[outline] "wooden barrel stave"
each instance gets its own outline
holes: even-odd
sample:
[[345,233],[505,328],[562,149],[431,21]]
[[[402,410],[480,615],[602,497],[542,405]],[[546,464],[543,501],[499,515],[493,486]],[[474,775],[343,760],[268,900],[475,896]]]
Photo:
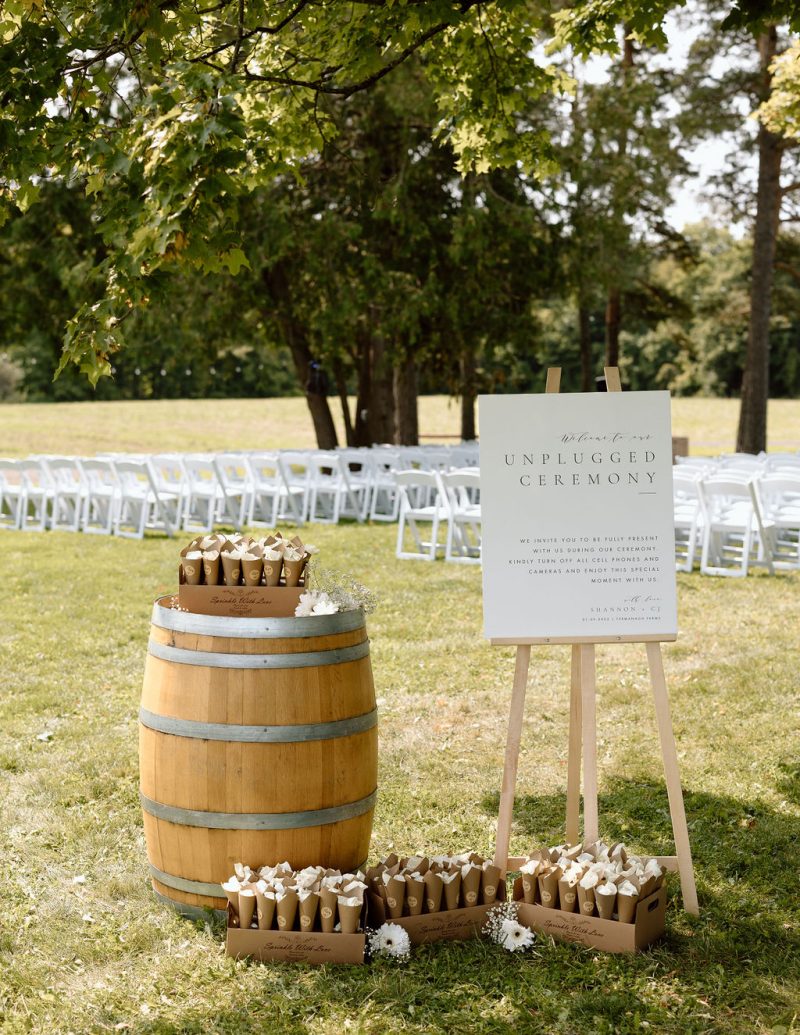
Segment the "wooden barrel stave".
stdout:
[[287,725],[329,722],[367,713],[375,707],[373,682],[369,658],[328,667],[323,685],[313,668],[264,671],[257,685],[247,678],[247,670],[214,669],[172,664],[149,655],[146,662],[142,707],[155,713],[197,721],[251,725]]
[[[297,831],[264,831],[202,830],[198,828],[177,828],[173,825],[145,814],[145,834],[149,850],[149,862],[165,875],[203,883],[221,883],[230,877],[235,862],[250,861],[254,866],[259,860],[288,861],[298,869],[316,864],[320,858],[335,857],[340,861],[336,865],[344,871],[353,871],[365,862],[368,856],[372,814],[372,809],[362,817],[338,824]],[[223,909],[225,901],[204,895],[181,892],[181,901]]]
[[[301,813],[305,811],[332,808],[338,804],[360,800],[374,791],[377,753],[373,729],[352,736],[301,743],[231,743],[171,736],[140,726],[140,788],[145,797],[165,804],[199,811],[257,813]],[[276,774],[284,774],[277,782]]]

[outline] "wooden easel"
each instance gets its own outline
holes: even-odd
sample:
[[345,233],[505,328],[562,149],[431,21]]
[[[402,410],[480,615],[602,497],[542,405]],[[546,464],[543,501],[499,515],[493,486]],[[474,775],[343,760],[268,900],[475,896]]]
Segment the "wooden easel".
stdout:
[[[517,649],[498,822],[494,863],[502,869],[517,869],[525,860],[508,855],[530,655],[532,644],[572,644],[566,819],[566,841],[572,843],[580,842],[580,791],[581,757],[583,753],[584,841],[596,841],[599,835],[597,772],[596,687],[595,645],[602,642],[632,642],[645,643],[667,788],[676,855],[659,857],[659,861],[665,868],[679,871],[684,908],[689,913],[699,915],[689,839],[660,644],[677,638],[669,635],[618,636],[554,638],[552,637],[513,639],[491,638],[492,645],[515,645]],[[618,368],[609,366],[604,370],[608,392],[622,391]],[[546,393],[559,393],[561,368],[550,368],[547,373]]]

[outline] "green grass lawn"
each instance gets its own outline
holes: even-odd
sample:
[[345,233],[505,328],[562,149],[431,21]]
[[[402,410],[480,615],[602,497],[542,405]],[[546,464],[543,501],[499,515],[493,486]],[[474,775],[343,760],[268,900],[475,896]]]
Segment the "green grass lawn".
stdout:
[[[155,452],[168,450],[187,451],[234,449],[307,448],[316,444],[305,400],[301,398],[274,399],[176,400],[0,405],[0,456],[18,457],[34,453],[89,455],[105,450]],[[734,450],[739,403],[732,399],[673,399],[673,434],[689,436],[691,453],[711,455]],[[458,401],[437,395],[419,399],[419,424],[423,441],[456,439],[461,425]],[[769,450],[800,449],[800,403],[794,400],[772,400],[769,409]],[[340,439],[344,441],[339,404],[330,400]]]
[[[257,1032],[318,1035],[408,1033],[784,1033],[797,1030],[800,981],[797,884],[800,849],[800,750],[797,733],[798,575],[755,575],[740,581],[680,575],[680,638],[665,654],[702,914],[698,920],[681,911],[677,878],[671,876],[666,940],[633,958],[608,956],[574,945],[540,940],[534,954],[518,958],[489,943],[440,943],[416,949],[409,964],[346,968],[235,962],[224,955],[221,927],[190,923],[158,904],[150,892],[137,789],[137,714],[152,599],[175,586],[177,542],[155,537],[136,542],[66,533],[6,533],[1,538],[4,591],[0,604],[3,686],[0,696],[0,1032]],[[481,638],[480,571],[470,568],[396,561],[393,528],[348,526],[310,528],[326,566],[343,568],[381,592],[380,607],[368,620],[381,722],[379,792],[371,859],[392,848],[402,853],[492,849],[514,659],[513,648],[490,648]],[[648,853],[671,853],[670,824],[643,647],[630,645],[599,648],[599,733],[601,834]],[[569,647],[534,648],[511,850],[521,852],[562,838],[566,765]]]

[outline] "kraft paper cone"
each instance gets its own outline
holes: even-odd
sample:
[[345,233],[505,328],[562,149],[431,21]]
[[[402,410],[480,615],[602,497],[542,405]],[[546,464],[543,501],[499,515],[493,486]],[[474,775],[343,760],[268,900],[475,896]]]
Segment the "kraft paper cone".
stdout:
[[461,896],[464,907],[471,907],[478,904],[481,882],[481,870],[477,865],[471,864],[467,864],[462,869]]
[[233,909],[237,917],[239,916],[239,903],[238,896],[241,889],[239,881],[235,878],[223,884],[222,886],[227,898]]
[[261,558],[248,553],[241,559],[242,581],[247,586],[257,586],[260,584],[263,570],[263,561]]
[[423,875],[426,873],[430,865],[427,857],[415,856],[407,859],[406,867],[409,872],[417,872]]
[[272,928],[275,912],[276,902],[274,892],[263,890],[256,887],[256,894],[258,926],[260,930],[268,930]]
[[575,912],[577,907],[577,881],[563,877],[558,881],[559,901],[559,907],[562,911],[571,912]]
[[636,907],[639,900],[639,893],[635,887],[629,882],[618,889],[617,900],[617,909],[619,921],[623,923],[633,923],[635,919]]
[[256,897],[255,892],[251,889],[239,891],[239,910],[240,928],[245,929],[250,927],[255,909],[256,903]]
[[220,554],[218,550],[212,550],[203,552],[203,567],[205,583],[208,585],[218,585],[220,572]]
[[224,577],[224,584],[228,586],[234,586],[239,585],[241,573],[241,563],[239,557],[232,557],[230,551],[221,552],[221,560]]
[[279,585],[283,562],[283,556],[279,551],[273,550],[268,550],[264,552],[263,564],[263,568],[266,585],[273,587]]
[[440,875],[431,869],[425,873],[423,881],[425,886],[425,904],[428,913],[435,913],[441,911],[441,903],[443,892],[443,883]]
[[305,556],[298,560],[291,560],[285,557],[283,559],[283,567],[285,583],[286,587],[295,587],[299,586],[301,577],[307,560]]
[[461,883],[461,873],[458,871],[453,874],[442,874],[442,878],[444,886],[445,909],[450,910],[458,908],[460,899]]
[[186,584],[191,585],[197,585],[201,582],[203,570],[202,553],[196,550],[190,552],[183,558],[181,563]]
[[596,888],[595,897],[595,902],[598,914],[602,919],[611,920],[613,915],[617,898],[617,890],[615,885],[611,884],[601,884]]
[[500,868],[490,863],[485,863],[481,875],[481,897],[482,903],[488,905],[496,902],[498,889],[502,876],[502,872]]
[[299,903],[300,927],[301,931],[305,932],[309,932],[313,930],[315,921],[320,903],[320,895],[312,892],[300,899]]
[[531,874],[522,872],[521,876],[524,901],[528,904],[533,904],[537,901],[538,883],[536,874]]
[[362,905],[361,903],[352,904],[351,900],[343,896],[339,898],[338,907],[339,920],[342,934],[353,934],[358,932]]
[[297,894],[293,889],[285,888],[282,896],[276,900],[277,922],[280,931],[285,932],[293,930],[295,922],[298,906],[298,898]]
[[332,933],[336,924],[337,916],[338,893],[329,887],[321,887],[319,894],[320,904],[319,909],[320,923],[323,933]]
[[586,888],[579,883],[577,887],[578,901],[578,911],[584,916],[590,916],[594,914],[595,910],[595,891],[594,887]]
[[398,865],[399,860],[398,856],[393,852],[386,857],[382,860],[382,864],[385,869],[390,869]]
[[539,893],[542,905],[548,908],[558,908],[558,882],[561,871],[555,866],[551,869],[538,875],[538,881]]
[[406,883],[402,876],[392,876],[385,886],[386,902],[391,920],[402,917],[405,900],[406,890]]
[[409,915],[414,916],[418,915],[422,913],[425,900],[425,883],[421,876],[418,878],[410,874],[405,874],[406,888],[406,900],[408,907]]

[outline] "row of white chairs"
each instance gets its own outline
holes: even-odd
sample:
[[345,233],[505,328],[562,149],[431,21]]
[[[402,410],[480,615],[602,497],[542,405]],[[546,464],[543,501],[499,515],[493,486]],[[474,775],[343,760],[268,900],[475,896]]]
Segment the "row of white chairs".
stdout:
[[178,531],[211,531],[217,524],[229,524],[239,529],[246,525],[275,526],[283,521],[301,525],[307,521],[335,523],[344,518],[396,522],[401,499],[393,475],[401,468],[436,471],[478,464],[477,447],[466,444],[447,448],[415,447],[261,452],[146,456],[125,454],[100,454],[93,458],[43,456],[17,460],[0,460],[0,526],[25,530],[48,528],[142,537],[146,529],[159,529],[172,536]]
[[763,453],[755,454],[734,452],[711,456],[675,457],[675,466],[683,472],[689,471],[706,476],[721,474],[732,475],[736,477],[752,477],[784,471],[791,472],[800,472],[800,453],[787,452]]
[[699,558],[700,571],[704,574],[738,577],[745,577],[752,566],[764,566],[770,571],[800,569],[800,466],[751,472],[740,472],[724,468],[708,475],[697,466],[682,465],[675,468],[673,478],[674,520],[677,570],[691,572]]

